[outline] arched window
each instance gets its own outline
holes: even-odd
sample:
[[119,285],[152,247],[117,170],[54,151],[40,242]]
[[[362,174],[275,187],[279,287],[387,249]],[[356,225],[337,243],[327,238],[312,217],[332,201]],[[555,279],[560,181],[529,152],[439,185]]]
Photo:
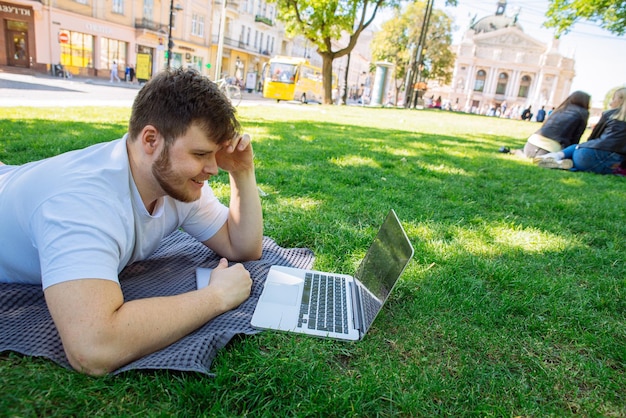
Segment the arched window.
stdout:
[[524,75],[521,79],[518,96],[521,97],[528,97],[530,88],[531,81],[531,77],[527,75]]
[[498,94],[502,95],[506,94],[506,89],[509,77],[508,78],[508,74],[504,73],[500,73],[498,77],[498,81],[496,89],[496,94]]
[[474,87],[474,91],[482,92],[484,89],[485,82],[486,76],[486,72],[483,70],[479,70],[476,75],[476,78]]

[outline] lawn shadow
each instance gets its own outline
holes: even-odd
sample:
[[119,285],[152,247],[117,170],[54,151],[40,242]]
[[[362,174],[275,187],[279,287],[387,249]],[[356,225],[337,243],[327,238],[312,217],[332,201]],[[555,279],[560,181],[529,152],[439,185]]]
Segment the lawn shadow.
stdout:
[[53,156],[65,152],[86,147],[99,142],[104,142],[119,138],[127,131],[127,125],[116,123],[63,121],[39,119],[30,119],[8,120],[0,120],[0,160],[6,164],[20,164]]

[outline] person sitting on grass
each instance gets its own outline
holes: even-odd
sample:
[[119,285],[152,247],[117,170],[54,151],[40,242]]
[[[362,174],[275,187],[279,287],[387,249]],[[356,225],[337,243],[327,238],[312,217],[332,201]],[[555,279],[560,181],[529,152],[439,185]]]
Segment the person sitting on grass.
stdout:
[[539,130],[529,137],[524,147],[522,152],[515,152],[519,155],[522,154],[528,158],[532,158],[553,152],[559,151],[573,144],[578,144],[586,128],[589,115],[590,97],[587,93],[580,91],[575,91],[562,103],[558,106],[552,114],[543,124]]
[[621,171],[626,158],[626,88],[621,88],[615,92],[610,103],[611,109],[603,113],[601,118],[586,142],[578,145],[572,145],[560,151],[539,156],[536,160],[539,167],[550,168],[570,169],[574,171],[586,171],[601,174],[613,174]]
[[[140,90],[133,104],[127,133],[123,138],[18,166],[0,165],[0,282],[42,285],[46,302],[71,366],[87,374],[102,375],[173,343],[217,316],[238,306],[249,297],[252,283],[249,272],[240,264],[228,265],[228,260],[255,260],[261,257],[263,233],[261,205],[256,183],[252,146],[249,135],[241,134],[234,108],[214,83],[192,69],[179,69],[160,72]],[[162,239],[180,227],[222,257],[207,287],[180,295],[125,301],[117,275],[128,265],[147,258],[159,245]],[[216,198],[207,182],[220,168],[229,173],[231,195],[228,207]]]

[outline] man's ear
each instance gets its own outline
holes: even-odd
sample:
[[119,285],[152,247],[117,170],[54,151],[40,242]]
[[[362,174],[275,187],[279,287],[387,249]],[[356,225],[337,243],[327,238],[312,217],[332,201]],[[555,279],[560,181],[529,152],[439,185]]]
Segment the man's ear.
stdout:
[[143,148],[147,155],[153,155],[159,149],[163,142],[163,139],[156,128],[152,125],[146,125],[142,130],[140,134],[140,141]]

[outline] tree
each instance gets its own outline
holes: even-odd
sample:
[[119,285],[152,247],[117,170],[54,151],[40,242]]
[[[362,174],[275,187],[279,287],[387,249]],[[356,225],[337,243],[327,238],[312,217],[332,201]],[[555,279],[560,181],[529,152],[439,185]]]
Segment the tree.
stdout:
[[599,26],[619,36],[626,34],[626,3],[622,0],[550,0],[549,8],[546,14],[547,20],[544,25],[550,28],[555,28],[557,37],[568,33],[577,21],[584,20],[599,23]]
[[[334,59],[342,57],[350,53],[356,44],[359,36],[373,21],[378,11],[388,7],[397,7],[401,0],[274,0],[277,6],[278,18],[285,23],[286,33],[293,36],[302,35],[317,47],[317,52],[322,58],[322,70],[324,90],[324,104],[332,104],[332,64]],[[337,47],[337,50],[333,51],[333,41],[339,40],[345,34],[348,40],[346,47]],[[447,4],[456,5],[456,0],[446,0]]]
[[[279,19],[285,23],[286,33],[290,35],[302,35],[317,47],[317,52],[322,58],[322,69],[324,92],[324,104],[332,104],[332,63],[334,59],[350,53],[355,45],[361,32],[371,24],[377,13],[382,7],[393,4],[396,0],[344,0],[276,0]],[[340,38],[343,32],[349,34],[348,46],[332,51],[332,41]]]
[[[417,2],[408,5],[402,14],[397,14],[391,19],[383,24],[381,30],[375,36],[372,42],[372,54],[375,59],[391,62],[395,65],[395,80],[396,98],[403,85],[406,87],[407,83],[405,79],[410,73],[409,69],[416,55],[415,46],[418,42],[424,21],[425,3]],[[452,69],[455,57],[450,48],[452,41],[452,19],[441,10],[433,10],[428,26],[421,62],[420,81],[437,80],[442,84],[448,84],[452,77]]]

